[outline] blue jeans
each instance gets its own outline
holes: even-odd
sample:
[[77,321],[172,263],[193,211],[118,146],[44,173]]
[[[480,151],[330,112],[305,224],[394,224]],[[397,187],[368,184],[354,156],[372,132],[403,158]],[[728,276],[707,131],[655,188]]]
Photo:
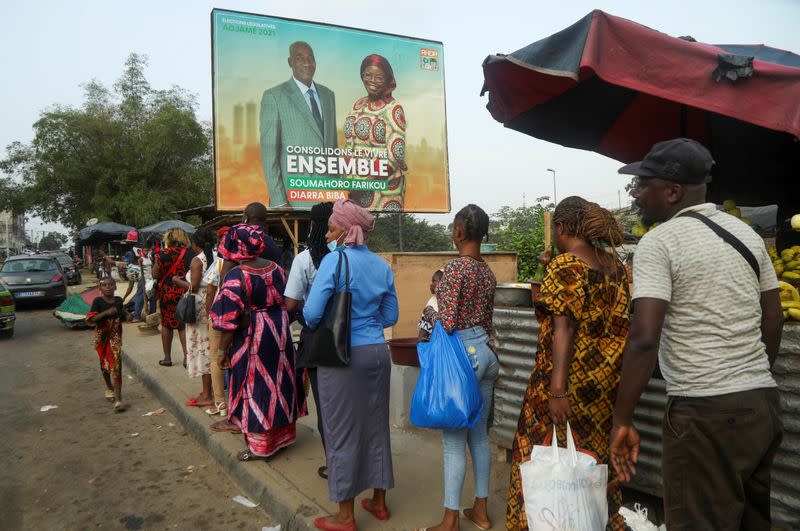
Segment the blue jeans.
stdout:
[[136,292],[133,300],[134,304],[134,317],[137,321],[142,319],[142,311],[144,306],[145,296],[145,292],[144,285],[142,282],[138,282]]
[[467,351],[477,363],[476,375],[478,380],[483,401],[483,410],[481,416],[472,429],[452,430],[443,430],[445,509],[461,510],[461,495],[466,472],[466,448],[468,444],[472,460],[476,498],[489,498],[490,455],[487,430],[487,421],[492,402],[493,386],[499,372],[499,364],[493,351],[489,348],[487,335],[482,327],[475,327],[457,332]]

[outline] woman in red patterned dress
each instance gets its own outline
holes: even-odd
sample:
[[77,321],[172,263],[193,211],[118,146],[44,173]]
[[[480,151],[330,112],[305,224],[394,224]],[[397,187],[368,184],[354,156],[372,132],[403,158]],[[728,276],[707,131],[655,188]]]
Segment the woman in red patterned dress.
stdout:
[[194,255],[190,249],[189,237],[185,231],[179,228],[175,228],[167,231],[164,236],[165,248],[155,255],[155,263],[152,270],[152,277],[157,280],[162,329],[161,333],[164,358],[158,362],[163,366],[172,366],[171,351],[174,332],[177,329],[184,357],[184,367],[186,363],[186,340],[185,329],[175,316],[177,304],[185,290],[172,282],[172,277],[184,278],[187,272],[192,259]]
[[[344,128],[346,148],[355,151],[368,151],[371,162],[378,158],[386,159],[389,176],[379,178],[387,181],[385,190],[358,190],[350,192],[350,199],[367,210],[400,211],[403,207],[403,196],[405,188],[405,176],[408,170],[405,160],[405,139],[406,123],[403,107],[391,96],[397,85],[392,68],[388,61],[380,55],[374,54],[365,57],[361,64],[360,73],[367,95],[358,99],[345,119]],[[374,179],[377,177],[351,175],[350,179]]]

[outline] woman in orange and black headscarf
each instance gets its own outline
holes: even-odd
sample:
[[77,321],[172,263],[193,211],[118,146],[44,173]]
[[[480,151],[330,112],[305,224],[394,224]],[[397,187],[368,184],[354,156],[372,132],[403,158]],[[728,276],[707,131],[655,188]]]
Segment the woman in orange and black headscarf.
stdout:
[[350,179],[380,179],[386,181],[381,190],[358,190],[350,192],[350,198],[360,206],[368,210],[399,211],[403,209],[403,198],[405,187],[405,177],[408,170],[405,160],[405,148],[406,120],[403,108],[392,95],[397,85],[392,67],[386,58],[376,54],[371,54],[364,58],[360,67],[360,76],[367,95],[356,100],[344,123],[345,147],[353,151],[364,151],[370,154],[371,167],[375,167],[377,158],[385,159],[388,175],[379,177],[351,175]]

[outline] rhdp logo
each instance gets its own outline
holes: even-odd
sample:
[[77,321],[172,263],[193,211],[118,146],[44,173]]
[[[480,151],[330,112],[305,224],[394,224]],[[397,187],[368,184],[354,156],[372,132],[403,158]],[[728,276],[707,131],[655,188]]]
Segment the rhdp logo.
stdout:
[[420,61],[421,69],[429,71],[439,71],[439,51],[435,49],[421,48],[420,51]]

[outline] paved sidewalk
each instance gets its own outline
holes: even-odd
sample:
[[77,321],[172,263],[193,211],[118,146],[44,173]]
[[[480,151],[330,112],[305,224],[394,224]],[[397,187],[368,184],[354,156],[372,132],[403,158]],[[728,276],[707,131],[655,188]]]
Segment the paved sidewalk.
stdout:
[[[197,395],[201,388],[200,379],[190,379],[180,364],[182,357],[177,337],[174,342],[172,359],[178,364],[168,368],[157,365],[162,356],[160,336],[141,336],[134,325],[125,325],[123,345],[125,370],[132,371],[183,424],[188,433],[207,449],[209,455],[219,463],[242,489],[242,494],[256,502],[287,531],[313,529],[313,519],[336,510],[337,505],[329,501],[326,482],[317,476],[317,468],[323,464],[322,450],[313,413],[298,422],[297,442],[267,461],[240,463],[235,454],[245,448],[243,436],[212,432],[208,426],[220,417],[211,418],[200,409],[183,406],[188,397]],[[442,515],[443,487],[442,454],[440,431],[392,428],[392,442],[395,488],[388,493],[387,504],[393,517],[388,522],[380,522],[361,509],[359,499],[372,493],[366,492],[356,500],[356,517],[358,528],[365,530],[406,530],[438,523]],[[506,495],[510,466],[494,458],[491,481],[490,514],[498,530],[504,522]],[[463,492],[462,505],[469,506],[473,494],[470,467]],[[462,519],[463,529],[477,529],[467,521]]]

